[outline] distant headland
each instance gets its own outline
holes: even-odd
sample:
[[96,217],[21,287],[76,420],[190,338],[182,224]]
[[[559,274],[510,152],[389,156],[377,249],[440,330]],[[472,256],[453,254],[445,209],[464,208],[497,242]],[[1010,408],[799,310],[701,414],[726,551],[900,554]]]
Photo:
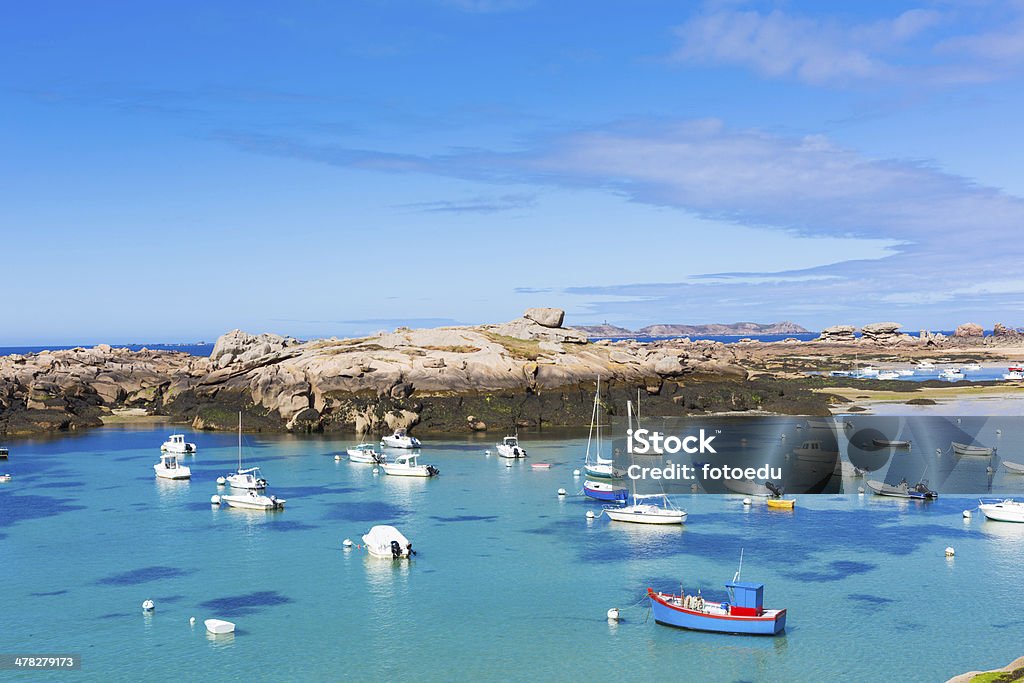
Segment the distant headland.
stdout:
[[633,330],[606,323],[599,325],[581,325],[573,328],[584,332],[590,338],[653,337],[708,336],[782,335],[787,334],[806,334],[810,331],[795,323],[788,321],[774,323],[739,322],[728,324],[706,324],[698,325],[676,324],[656,324]]

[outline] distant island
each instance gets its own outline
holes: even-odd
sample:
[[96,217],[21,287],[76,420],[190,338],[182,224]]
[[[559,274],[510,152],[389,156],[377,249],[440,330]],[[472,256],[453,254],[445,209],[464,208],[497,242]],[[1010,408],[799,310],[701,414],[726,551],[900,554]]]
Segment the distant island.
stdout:
[[575,328],[591,338],[629,337],[631,336],[654,337],[698,336],[733,336],[789,334],[805,334],[811,332],[796,323],[788,321],[764,324],[751,322],[738,322],[730,324],[707,324],[703,325],[661,324],[650,325],[635,331],[606,323],[601,325],[575,326]]

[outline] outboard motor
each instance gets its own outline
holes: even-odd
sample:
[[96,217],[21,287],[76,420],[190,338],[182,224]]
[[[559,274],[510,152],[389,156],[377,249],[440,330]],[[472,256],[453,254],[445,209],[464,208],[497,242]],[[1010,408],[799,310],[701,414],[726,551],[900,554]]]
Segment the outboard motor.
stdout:
[[416,555],[416,551],[413,550],[411,542],[409,543],[408,543],[406,548],[407,556],[411,558],[411,557]]
[[428,465],[427,468],[428,473],[432,476],[436,476],[439,474],[439,470],[437,468],[432,465]]
[[390,545],[392,554],[393,560],[399,560],[402,556],[402,548],[400,544],[397,540],[392,540]]
[[784,494],[784,488],[781,486],[769,481],[765,481],[765,486],[772,494],[775,498],[781,498]]

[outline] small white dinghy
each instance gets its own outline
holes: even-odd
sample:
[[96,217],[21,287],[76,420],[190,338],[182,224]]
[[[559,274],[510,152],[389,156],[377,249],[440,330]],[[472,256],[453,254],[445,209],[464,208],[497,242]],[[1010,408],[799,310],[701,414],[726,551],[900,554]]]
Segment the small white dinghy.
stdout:
[[232,633],[235,631],[235,624],[224,620],[216,619],[208,619],[204,621],[206,629],[211,633],[216,635],[220,635]]
[[402,559],[407,559],[416,554],[410,541],[393,526],[383,525],[378,525],[371,528],[369,532],[361,537],[370,555],[375,557],[395,560]]
[[1003,463],[1004,467],[1009,471],[1018,474],[1024,474],[1024,464],[1022,464],[1004,460]]
[[957,455],[966,456],[991,456],[995,451],[995,449],[991,447],[987,447],[971,445],[955,442],[951,442],[952,449]]

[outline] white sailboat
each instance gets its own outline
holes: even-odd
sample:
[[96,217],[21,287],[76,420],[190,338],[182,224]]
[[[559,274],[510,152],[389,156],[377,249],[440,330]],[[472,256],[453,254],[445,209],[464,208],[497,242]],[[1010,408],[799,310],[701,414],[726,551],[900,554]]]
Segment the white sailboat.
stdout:
[[[616,476],[613,459],[602,457],[602,448],[600,409],[600,377],[598,377],[592,412],[592,417],[585,458],[584,470],[587,476],[596,478],[611,479]],[[592,445],[594,453],[592,458]]]
[[[636,490],[636,480],[632,479],[632,496],[630,505],[611,507],[605,507],[604,512],[609,518],[615,521],[636,523],[665,525],[672,524],[683,524],[687,517],[687,512],[674,505],[665,493],[655,494],[637,495]],[[627,410],[629,429],[632,429],[632,402],[627,402]]]
[[238,468],[236,472],[229,474],[226,478],[227,484],[231,487],[236,489],[255,490],[262,490],[266,488],[268,484],[267,480],[262,477],[259,466],[246,469],[242,469],[242,443],[241,420],[241,412],[239,412],[238,431]]
[[189,479],[191,475],[190,468],[179,463],[177,453],[163,453],[160,457],[160,462],[153,466],[157,477],[161,478],[174,480]]

